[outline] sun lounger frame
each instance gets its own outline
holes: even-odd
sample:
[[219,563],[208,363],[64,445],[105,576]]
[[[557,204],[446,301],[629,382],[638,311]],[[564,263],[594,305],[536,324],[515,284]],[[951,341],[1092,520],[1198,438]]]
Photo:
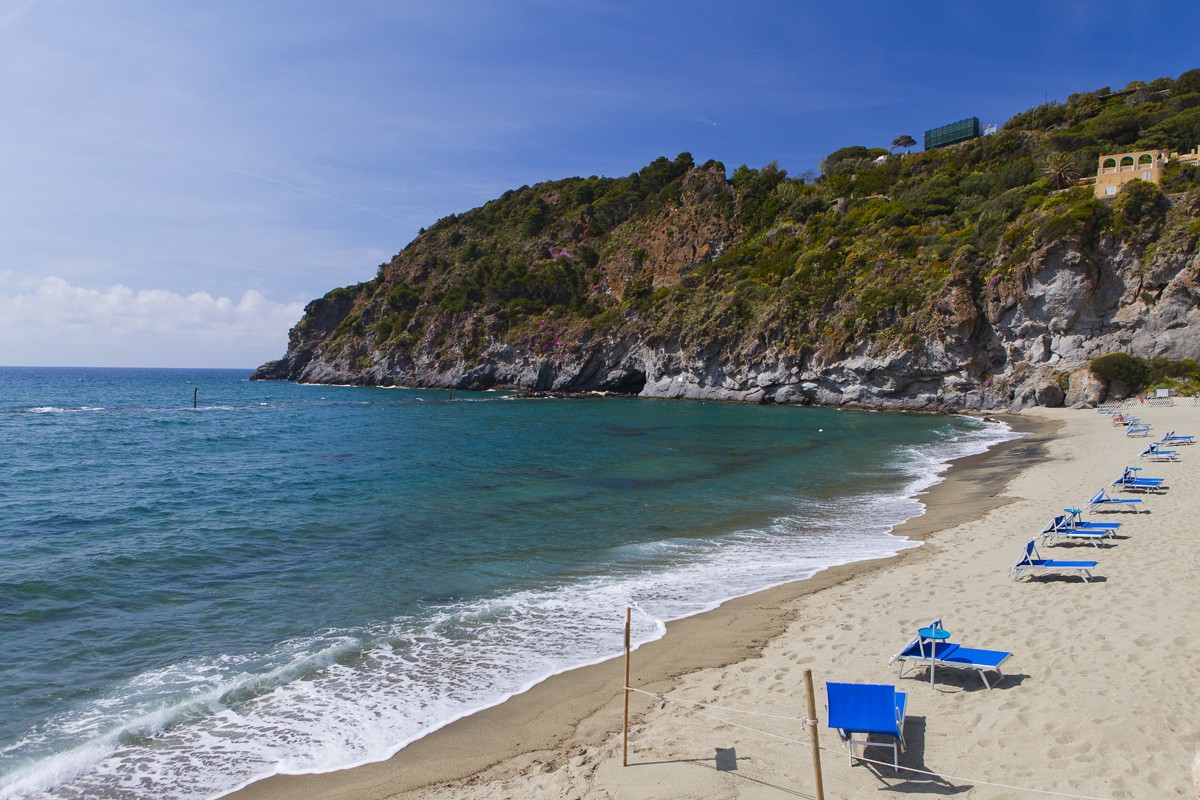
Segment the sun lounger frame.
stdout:
[[1083,510],[1079,508],[1064,508],[1065,516],[1065,526],[1083,530],[1110,531],[1114,532],[1120,529],[1123,524],[1119,522],[1101,522],[1084,520],[1082,516]]
[[[1094,547],[1098,547],[1103,540],[1116,537],[1116,529],[1102,523],[1092,523],[1093,527],[1072,524],[1066,515],[1058,515],[1039,533],[1039,537],[1044,543],[1049,543],[1057,539],[1072,539],[1090,542]],[[1120,523],[1111,523],[1117,525]]]
[[1166,491],[1169,487],[1165,485],[1165,479],[1158,477],[1152,478],[1138,477],[1133,473],[1140,471],[1141,467],[1126,467],[1122,474],[1112,485],[1123,491],[1160,492]]
[[1106,510],[1103,506],[1111,506],[1113,511],[1119,508],[1131,508],[1134,513],[1143,513],[1139,506],[1144,502],[1142,498],[1112,498],[1102,486],[1088,502],[1088,510],[1100,512]]
[[1036,540],[1032,540],[1027,544],[1025,554],[1022,559],[1010,569],[1010,576],[1015,580],[1019,580],[1028,572],[1031,578],[1034,571],[1073,571],[1080,575],[1086,583],[1091,581],[1092,571],[1097,565],[1097,561],[1073,561],[1046,559],[1041,558],[1036,548]]
[[1176,462],[1180,461],[1178,452],[1174,450],[1165,450],[1158,447],[1164,442],[1157,442],[1151,444],[1143,451],[1139,455],[1139,459],[1155,462]]

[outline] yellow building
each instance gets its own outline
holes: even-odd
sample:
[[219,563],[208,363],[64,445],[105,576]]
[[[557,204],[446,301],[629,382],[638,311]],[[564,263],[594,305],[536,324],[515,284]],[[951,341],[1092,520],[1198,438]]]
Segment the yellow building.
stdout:
[[1095,197],[1099,198],[1112,197],[1117,194],[1121,186],[1131,180],[1138,179],[1159,184],[1166,164],[1173,160],[1200,166],[1200,148],[1195,148],[1189,153],[1182,154],[1161,150],[1145,150],[1099,156],[1098,170],[1094,189]]

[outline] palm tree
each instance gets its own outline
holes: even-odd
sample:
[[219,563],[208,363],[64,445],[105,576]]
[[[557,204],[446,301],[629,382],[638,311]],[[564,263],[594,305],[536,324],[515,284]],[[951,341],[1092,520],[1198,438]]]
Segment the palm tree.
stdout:
[[1056,152],[1047,157],[1043,173],[1053,184],[1058,189],[1063,189],[1076,181],[1080,176],[1080,171],[1077,162],[1072,154],[1064,152]]

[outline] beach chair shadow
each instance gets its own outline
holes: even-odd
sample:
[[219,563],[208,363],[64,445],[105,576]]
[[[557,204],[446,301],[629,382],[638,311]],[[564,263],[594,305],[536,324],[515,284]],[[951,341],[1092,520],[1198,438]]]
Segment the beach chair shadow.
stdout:
[[1113,547],[1120,541],[1130,540],[1130,535],[1111,533],[1093,540],[1087,539],[1065,537],[1049,537],[1045,542],[1057,549],[1061,548],[1068,550],[1076,548],[1105,549]]
[[[936,773],[924,760],[926,733],[926,717],[907,716],[905,726],[905,748],[899,759],[900,770],[893,770],[890,764],[890,743],[879,741],[881,747],[866,755],[874,760],[861,763],[881,784],[881,790],[900,793],[943,795],[954,795],[963,794],[971,790],[973,786],[956,784],[936,774],[928,775],[908,770],[919,770],[923,772]],[[880,764],[873,761],[885,762]]]
[[[1077,583],[1081,582],[1078,576],[1060,573],[1043,573],[1039,574],[1030,574],[1024,577],[1029,585],[1050,584],[1064,582]],[[1089,584],[1107,582],[1108,577],[1100,575],[1093,575],[1085,582]]]
[[[937,684],[934,690],[941,692],[986,692],[990,688],[980,683],[978,679],[967,671],[957,670],[947,670],[943,672],[940,664],[937,670]],[[1019,686],[1031,676],[1026,674],[1005,672],[1002,682],[992,684],[991,689],[1008,690]]]

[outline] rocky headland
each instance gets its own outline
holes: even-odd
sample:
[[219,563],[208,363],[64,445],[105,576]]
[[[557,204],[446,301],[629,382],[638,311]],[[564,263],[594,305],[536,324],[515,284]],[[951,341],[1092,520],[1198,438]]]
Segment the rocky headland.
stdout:
[[774,165],[728,171],[718,161],[696,166],[689,154],[660,159],[626,178],[572,178],[514,190],[477,209],[439,220],[364,283],[334,290],[309,304],[282,359],[261,366],[253,377],[323,383],[570,392],[600,391],[654,397],[928,410],[1000,409],[1098,402],[1128,389],[1099,382],[1086,367],[1093,357],[1120,350],[1143,357],[1200,359],[1200,179],[1194,166],[1171,164],[1161,186],[1134,180],[1113,199],[1097,199],[1079,177],[1094,174],[1100,154],[1152,147],[1189,150],[1200,143],[1200,70],[1117,94],[1103,89],[1017,115],[996,134],[927,152],[906,154],[850,146],[830,155],[819,178],[792,178]]

